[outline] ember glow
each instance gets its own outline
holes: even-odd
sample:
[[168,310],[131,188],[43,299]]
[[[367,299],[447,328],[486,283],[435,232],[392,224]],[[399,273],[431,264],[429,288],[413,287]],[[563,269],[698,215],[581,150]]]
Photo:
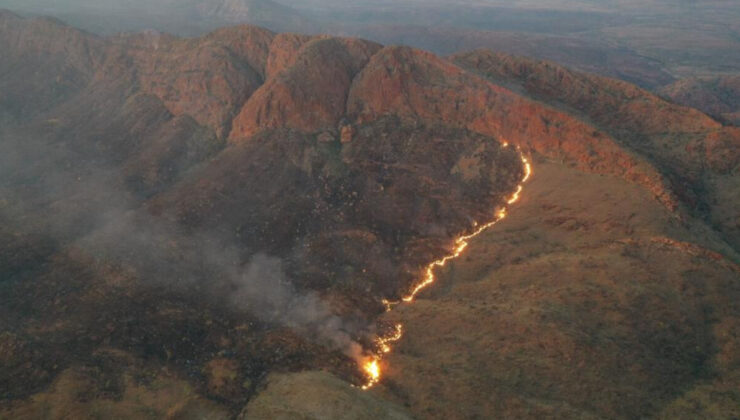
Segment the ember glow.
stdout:
[[[402,298],[402,302],[411,303],[422,290],[435,282],[436,278],[434,272],[437,267],[443,267],[450,261],[460,256],[469,245],[469,241],[496,224],[507,216],[507,208],[503,207],[496,211],[494,220],[482,225],[474,223],[476,230],[469,234],[457,238],[452,253],[432,262],[426,267],[423,280],[413,288],[409,294]],[[394,334],[376,338],[375,343],[380,352],[364,361],[362,366],[368,380],[366,384],[362,386],[363,390],[369,389],[378,383],[381,378],[381,371],[380,362],[383,354],[390,353],[391,349],[390,343],[400,340],[403,334],[403,327],[397,323]],[[507,205],[512,205],[520,200],[523,189],[523,184],[529,180],[532,174],[531,164],[521,151],[519,151],[524,170],[524,176],[513,194],[506,201]],[[388,311],[401,302],[394,302],[383,299],[382,302]],[[509,143],[503,140],[502,147],[509,147]]]
[[[368,358],[364,361],[363,368],[368,380],[366,384],[361,387],[365,390],[370,388],[379,382],[381,375],[380,362],[381,358],[379,354]],[[391,351],[390,343],[400,340],[403,334],[403,328],[401,324],[396,324],[394,331],[391,335],[376,338],[375,343],[381,354],[388,353]]]
[[[446,265],[448,261],[452,260],[460,256],[468,246],[469,241],[491,227],[506,217],[507,213],[506,208],[501,208],[496,214],[495,219],[483,225],[477,225],[477,229],[473,233],[459,237],[455,242],[455,247],[453,253],[431,263],[426,267],[424,280],[420,283],[406,296],[402,298],[403,302],[411,303],[419,292],[435,281],[434,270],[437,267],[442,267]],[[531,165],[525,156],[522,153],[520,156],[525,170],[525,174],[521,182],[517,187],[515,192],[506,202],[510,205],[516,203],[520,199],[523,188],[523,183],[527,181],[531,175]],[[504,143],[504,147],[507,147],[508,143]]]
[[379,382],[381,373],[380,374],[379,358],[374,357],[364,363],[363,369],[368,378],[368,382],[364,385],[362,387],[363,390],[369,389]]
[[386,337],[378,338],[377,342],[381,351],[384,353],[389,353],[391,350],[390,343],[397,341],[401,339],[403,334],[403,327],[400,323],[395,326],[395,332],[391,335]]

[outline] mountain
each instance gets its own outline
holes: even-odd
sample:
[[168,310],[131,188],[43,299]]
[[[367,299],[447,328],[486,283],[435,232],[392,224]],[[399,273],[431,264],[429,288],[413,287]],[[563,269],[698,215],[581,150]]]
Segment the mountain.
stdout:
[[1,0],[0,8],[7,8],[25,14],[37,16],[54,16],[79,27],[99,34],[108,35],[124,32],[154,30],[192,36],[197,36],[222,27],[230,26],[236,23],[246,23],[264,26],[272,30],[291,31],[313,31],[316,26],[315,22],[288,6],[269,0],[180,0],[159,0],[155,2],[140,0],[129,0],[123,1],[103,0],[93,3],[82,0],[62,0],[51,2],[40,0],[21,1],[17,0]]
[[726,239],[737,248],[738,238],[733,213],[738,204],[730,189],[723,188],[735,177],[732,170],[739,155],[736,145],[740,138],[740,130],[722,124],[693,109],[671,104],[648,92],[624,82],[591,75],[574,72],[552,63],[523,59],[517,59],[485,52],[464,54],[454,57],[456,62],[497,82],[525,91],[531,97],[581,116],[610,134],[618,142],[648,159],[670,180],[672,191],[691,208],[709,210],[712,226],[723,225]]
[[271,27],[278,26],[285,29],[300,30],[302,25],[308,25],[308,20],[297,12],[289,7],[269,0],[220,0],[212,2],[198,2],[193,5],[194,9],[203,17],[211,19],[219,19],[225,22],[238,23],[250,22],[256,24],[263,24]]
[[444,55],[481,48],[539,59],[551,60],[575,69],[624,80],[655,92],[680,78],[711,77],[737,73],[740,69],[740,60],[737,35],[740,10],[736,3],[721,0],[694,2],[642,1],[520,1],[516,2],[457,0],[419,2],[415,0],[347,2],[320,0],[289,2],[278,0],[160,0],[156,1],[130,0],[123,1],[103,0],[92,2],[81,0],[0,0],[0,6],[31,16],[53,16],[80,28],[102,35],[145,30],[153,30],[191,37],[201,36],[216,29],[237,24],[261,25],[273,31],[359,37],[388,45],[402,44]]
[[669,98],[674,102],[699,109],[717,118],[736,125],[740,125],[740,76],[720,76],[705,78],[692,78],[680,80],[661,89],[661,94]]
[[[684,418],[737,416],[739,369],[740,223],[737,212],[740,183],[740,131],[691,108],[668,101],[627,82],[580,72],[549,62],[480,50],[445,58],[413,48],[324,35],[279,34],[252,26],[223,28],[194,39],[149,32],[104,37],[83,32],[52,19],[23,17],[0,11],[0,107],[0,326],[0,417],[17,418],[104,416],[113,418],[210,417],[271,418],[299,413],[330,418],[488,418],[494,416],[525,418]],[[436,283],[414,294],[429,264],[456,251],[461,255],[436,270]],[[367,359],[379,362],[380,384],[364,391]],[[469,240],[465,252],[457,239],[499,219],[495,225]],[[390,343],[400,323],[403,337]],[[389,305],[410,295],[412,303]]]
[[650,89],[666,85],[676,80],[660,61],[640,54],[636,51],[610,42],[578,35],[533,33],[499,30],[479,30],[457,27],[399,24],[369,24],[361,26],[351,25],[340,26],[332,32],[339,34],[359,36],[389,44],[402,44],[424,49],[443,55],[448,55],[478,49],[487,49],[510,54],[554,61],[579,70],[624,80]]

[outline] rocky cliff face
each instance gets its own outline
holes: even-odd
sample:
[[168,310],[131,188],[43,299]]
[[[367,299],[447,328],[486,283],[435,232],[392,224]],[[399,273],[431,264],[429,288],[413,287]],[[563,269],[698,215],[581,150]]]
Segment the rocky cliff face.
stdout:
[[347,94],[354,77],[364,66],[379,46],[369,42],[357,40],[328,38],[319,39],[308,42],[298,49],[293,63],[277,73],[246,103],[233,122],[233,128],[230,136],[231,140],[246,139],[265,129],[283,127],[292,128],[312,132],[325,128],[336,127],[345,113]]
[[245,28],[240,30],[224,30],[211,34],[205,42],[184,41],[156,35],[141,40],[130,48],[127,40],[122,40],[121,45],[135,69],[137,81],[142,92],[157,96],[174,115],[190,115],[203,125],[212,127],[219,136],[229,131],[232,117],[237,110],[264,82],[265,59],[273,33],[255,28]]
[[522,96],[500,85],[494,84],[433,55],[403,48],[390,47],[377,55],[358,78],[348,101],[348,112],[362,120],[372,119],[385,113],[399,113],[425,119],[441,119],[477,132],[497,136],[554,159],[562,159],[589,171],[619,175],[641,184],[653,192],[656,198],[669,207],[675,208],[679,203],[663,181],[663,176],[642,157],[618,145],[611,136],[585,121],[551,106],[547,106]]
[[[374,412],[406,416],[396,405],[381,403],[376,396],[405,404],[416,417],[635,416],[690,413],[683,406],[737,384],[738,132],[703,113],[667,102],[627,83],[581,73],[552,64],[478,50],[447,59],[406,47],[388,47],[357,39],[277,34],[254,27],[227,28],[200,38],[180,39],[155,32],[102,39],[52,21],[0,14],[0,417],[32,416],[54,400],[61,416],[90,411],[110,414],[212,413],[221,416],[287,412],[317,407],[286,399],[284,407],[273,396],[316,384],[311,398],[358,399],[358,418],[372,418]],[[441,288],[401,311],[384,314],[382,299],[403,296],[418,280],[423,266],[449,252],[455,238],[491,218],[510,196],[524,173],[516,146],[534,161],[535,177],[532,196],[522,196],[521,217],[488,236],[441,278]],[[388,379],[372,399],[342,388],[339,381],[327,375],[270,375],[265,393],[260,395],[268,373],[322,368],[358,385],[363,379],[353,357],[397,320],[412,330],[389,360]],[[700,413],[731,413],[732,394]]]

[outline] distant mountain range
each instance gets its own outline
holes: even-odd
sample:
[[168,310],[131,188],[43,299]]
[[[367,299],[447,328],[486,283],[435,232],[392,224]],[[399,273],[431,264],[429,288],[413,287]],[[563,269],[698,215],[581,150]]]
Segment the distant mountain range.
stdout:
[[185,0],[181,1],[167,0],[150,1],[138,0],[88,2],[84,0],[64,0],[52,2],[41,0],[20,1],[16,0],[2,0],[0,6],[28,13],[55,16],[94,32],[108,34],[125,31],[136,31],[151,29],[181,34],[197,35],[219,27],[236,23],[247,23],[269,27],[274,30],[282,30],[307,31],[313,29],[311,21],[289,7],[269,0]]
[[292,3],[267,0],[142,1],[138,0],[89,2],[81,0],[58,0],[54,2],[39,0],[0,0],[0,6],[23,13],[55,16],[75,26],[101,34],[152,29],[177,35],[198,36],[217,28],[238,23],[256,24],[278,32],[323,33],[344,36],[358,36],[389,45],[402,44],[425,49],[443,55],[479,48],[486,48],[534,58],[552,60],[581,70],[619,78],[655,91],[681,78],[718,76],[740,72],[740,43],[736,35],[740,30],[740,6],[728,1],[676,2],[658,0],[649,2],[625,1],[554,1],[480,2],[469,0],[451,1],[347,2],[316,0]]

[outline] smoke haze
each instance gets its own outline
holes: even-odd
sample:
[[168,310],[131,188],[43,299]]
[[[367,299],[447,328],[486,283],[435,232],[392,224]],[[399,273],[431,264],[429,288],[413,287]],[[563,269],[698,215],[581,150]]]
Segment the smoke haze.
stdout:
[[65,147],[20,134],[6,123],[0,131],[0,217],[5,225],[43,235],[58,243],[60,250],[69,247],[80,249],[102,263],[115,263],[134,271],[142,286],[170,289],[179,293],[195,293],[238,312],[245,312],[270,325],[288,327],[318,344],[328,346],[356,359],[361,356],[362,348],[351,336],[362,333],[363,325],[350,323],[333,314],[317,293],[297,290],[286,274],[282,260],[232,243],[216,232],[187,231],[164,218],[153,216],[141,208],[141,203],[119,182],[120,174],[115,167],[87,159]]

